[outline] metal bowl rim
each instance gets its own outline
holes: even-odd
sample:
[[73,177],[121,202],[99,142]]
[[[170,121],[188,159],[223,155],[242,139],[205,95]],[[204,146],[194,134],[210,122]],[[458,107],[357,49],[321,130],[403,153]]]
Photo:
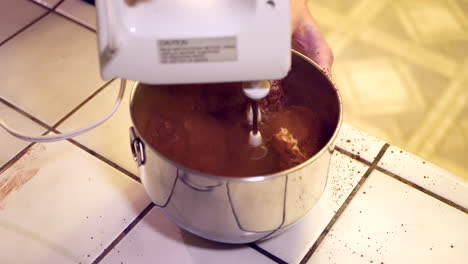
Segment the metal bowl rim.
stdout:
[[318,64],[306,56],[297,51],[292,50],[292,53],[301,57],[317,69],[326,79],[334,90],[338,99],[339,115],[337,124],[333,134],[322,149],[317,153],[306,161],[292,168],[279,172],[271,174],[257,176],[235,177],[216,175],[206,173],[186,167],[168,158],[154,148],[142,137],[134,119],[134,116],[132,111],[134,102],[134,98],[139,82],[135,82],[132,88],[130,99],[130,114],[132,123],[138,135],[145,144],[163,160],[185,171],[195,175],[211,179],[212,180],[219,180],[239,182],[254,182],[268,180],[290,174],[303,168],[314,162],[316,160],[323,155],[334,142],[341,128],[343,117],[343,106],[341,96],[338,90],[330,78],[322,69]]

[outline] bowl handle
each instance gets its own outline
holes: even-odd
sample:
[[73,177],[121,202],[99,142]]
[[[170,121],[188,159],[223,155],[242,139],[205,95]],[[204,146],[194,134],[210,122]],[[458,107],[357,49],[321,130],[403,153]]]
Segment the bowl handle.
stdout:
[[145,164],[146,160],[145,150],[145,146],[141,139],[137,135],[135,131],[134,127],[130,127],[129,131],[130,133],[130,145],[133,157],[138,166],[139,167]]

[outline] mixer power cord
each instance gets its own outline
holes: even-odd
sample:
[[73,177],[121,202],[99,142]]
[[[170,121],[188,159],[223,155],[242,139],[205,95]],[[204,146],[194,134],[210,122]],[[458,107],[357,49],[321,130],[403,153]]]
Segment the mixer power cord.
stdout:
[[0,126],[12,135],[20,139],[31,142],[52,142],[69,139],[77,136],[97,127],[105,122],[114,115],[121,103],[125,93],[126,83],[126,79],[121,79],[120,85],[120,89],[115,103],[110,113],[108,113],[105,117],[98,121],[92,124],[77,130],[66,133],[56,134],[58,135],[38,136],[31,136],[25,135],[11,128],[2,120],[0,120]]

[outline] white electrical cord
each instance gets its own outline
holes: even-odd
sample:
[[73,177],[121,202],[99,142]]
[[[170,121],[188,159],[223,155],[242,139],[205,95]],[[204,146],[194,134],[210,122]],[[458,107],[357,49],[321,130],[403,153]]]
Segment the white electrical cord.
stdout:
[[110,113],[109,113],[102,119],[97,122],[77,130],[70,132],[61,134],[45,136],[38,136],[34,137],[32,136],[28,136],[16,131],[8,126],[3,120],[0,120],[0,126],[12,135],[20,139],[31,142],[51,142],[63,140],[71,138],[77,136],[90,130],[100,125],[109,119],[117,110],[123,98],[125,92],[126,84],[126,79],[121,79],[120,88],[118,96],[114,105]]

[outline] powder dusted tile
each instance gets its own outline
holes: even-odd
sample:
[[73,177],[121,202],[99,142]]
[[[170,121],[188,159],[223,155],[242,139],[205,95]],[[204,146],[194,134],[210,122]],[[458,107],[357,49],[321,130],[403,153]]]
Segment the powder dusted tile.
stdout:
[[229,245],[212,242],[195,236],[187,232],[182,230],[174,224],[157,208],[153,208],[126,236],[122,241],[113,248],[110,252],[100,263],[103,264],[126,263],[134,263],[145,264],[156,263],[177,264],[182,263],[186,264],[237,263],[267,264],[275,262],[247,246],[241,245]]
[[452,207],[382,173],[375,171],[370,176],[314,253],[308,262],[316,264],[327,263],[373,263],[377,264],[388,263],[448,263],[459,264],[466,263],[466,248],[468,248],[468,215],[459,210]]
[[326,188],[321,198],[304,219],[290,229],[276,237],[262,242],[257,243],[260,247],[289,263],[299,263],[339,209],[367,170],[368,166],[337,152],[333,155]]
[[96,34],[58,15],[51,13],[5,44],[0,47],[0,60],[4,66],[0,72],[0,82],[2,97],[17,105],[29,113],[50,125],[56,122],[75,107],[96,90],[104,83],[99,76],[98,58],[96,44]]
[[[126,91],[125,96],[118,110],[113,117],[100,126],[88,132],[74,138],[77,141],[96,152],[136,175],[138,175],[138,170],[132,155],[129,140],[129,129],[132,125],[129,109],[129,99],[133,82],[127,81]],[[62,132],[74,130],[95,122],[106,115],[111,110],[119,92],[120,80],[114,81],[58,127],[58,130]]]
[[428,162],[397,147],[390,146],[378,164],[378,166],[411,182],[435,193],[468,209],[468,180],[462,178],[452,174],[443,169]]
[[351,126],[346,123],[343,123],[338,136],[335,142],[337,146],[371,163],[372,163],[377,156],[383,146],[384,146],[385,142],[373,136],[371,136],[366,133]]
[[0,175],[0,238],[0,247],[3,251],[0,255],[0,263],[37,263],[39,259],[41,263],[91,263],[128,225],[150,202],[140,184],[68,142],[36,144],[20,159]]
[[85,2],[82,0],[65,0],[56,10],[57,12],[62,14],[91,28],[96,30],[96,10],[94,6]]
[[36,19],[48,11],[44,8],[42,8],[31,2],[26,0],[2,0],[0,3],[0,42],[5,40]]
[[[6,105],[0,102],[0,117],[9,127],[14,129],[24,134],[33,135],[40,135],[47,130],[14,110]],[[0,127],[0,168],[7,162],[11,159],[30,143],[19,139],[14,137]]]

